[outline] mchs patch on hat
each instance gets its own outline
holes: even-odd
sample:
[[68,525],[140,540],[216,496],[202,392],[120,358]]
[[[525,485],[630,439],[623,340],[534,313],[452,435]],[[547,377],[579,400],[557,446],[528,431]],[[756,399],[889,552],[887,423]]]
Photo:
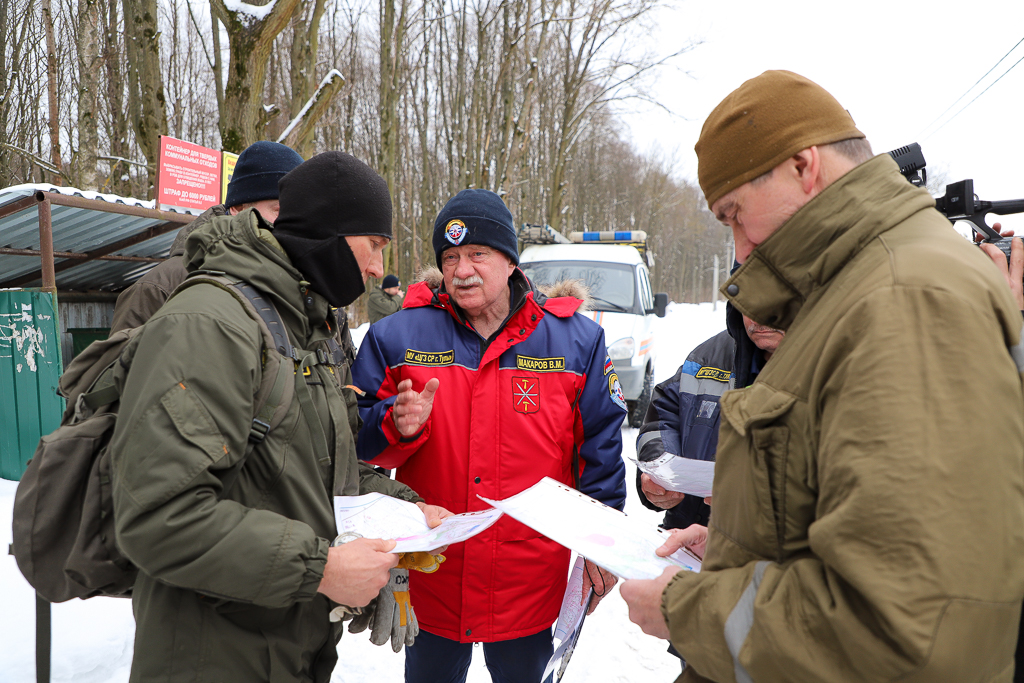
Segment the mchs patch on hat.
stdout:
[[458,219],[453,219],[446,225],[445,234],[448,241],[455,245],[460,245],[468,232],[464,222]]

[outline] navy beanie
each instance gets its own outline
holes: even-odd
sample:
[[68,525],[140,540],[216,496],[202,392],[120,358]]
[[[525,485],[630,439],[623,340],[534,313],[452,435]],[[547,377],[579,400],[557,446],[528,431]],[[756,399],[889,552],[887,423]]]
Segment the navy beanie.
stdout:
[[398,278],[393,274],[389,274],[382,279],[381,286],[382,289],[387,289],[400,286],[400,282]]
[[491,247],[505,254],[513,264],[519,265],[518,243],[511,213],[497,193],[481,189],[465,189],[448,201],[435,220],[433,236],[433,245],[438,267],[442,267],[442,252],[450,247],[468,244],[477,244]]
[[259,141],[246,148],[238,157],[228,187],[224,204],[227,208],[263,200],[279,199],[278,181],[285,175],[304,162],[302,157],[292,149],[282,144],[268,141]]

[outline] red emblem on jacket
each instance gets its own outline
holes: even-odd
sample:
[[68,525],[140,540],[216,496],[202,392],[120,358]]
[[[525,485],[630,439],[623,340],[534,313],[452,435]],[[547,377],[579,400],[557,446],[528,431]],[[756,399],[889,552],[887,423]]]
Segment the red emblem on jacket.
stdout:
[[539,411],[539,393],[538,380],[534,378],[512,377],[513,389],[513,397],[514,409],[518,412],[529,414]]

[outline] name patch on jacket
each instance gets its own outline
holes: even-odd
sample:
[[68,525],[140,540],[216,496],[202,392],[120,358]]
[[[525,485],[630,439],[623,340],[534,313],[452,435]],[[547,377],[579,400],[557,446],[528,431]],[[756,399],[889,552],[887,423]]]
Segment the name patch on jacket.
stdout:
[[536,358],[518,355],[516,356],[517,369],[538,372],[560,372],[565,370],[565,357]]
[[453,364],[454,360],[454,350],[439,352],[424,352],[411,349],[406,349],[404,358],[405,363],[414,365],[427,366],[444,366]]
[[728,382],[732,372],[710,367],[703,367],[695,375],[696,379],[710,379],[722,382]]

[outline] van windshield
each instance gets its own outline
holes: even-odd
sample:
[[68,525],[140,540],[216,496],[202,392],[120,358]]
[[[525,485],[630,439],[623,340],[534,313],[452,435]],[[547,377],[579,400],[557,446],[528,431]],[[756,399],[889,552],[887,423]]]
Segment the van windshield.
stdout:
[[582,280],[589,289],[594,300],[593,310],[610,311],[634,312],[635,305],[634,276],[633,268],[629,265],[604,262],[574,261],[539,261],[539,262],[520,263],[520,267],[531,281],[538,285],[549,285],[568,279]]

